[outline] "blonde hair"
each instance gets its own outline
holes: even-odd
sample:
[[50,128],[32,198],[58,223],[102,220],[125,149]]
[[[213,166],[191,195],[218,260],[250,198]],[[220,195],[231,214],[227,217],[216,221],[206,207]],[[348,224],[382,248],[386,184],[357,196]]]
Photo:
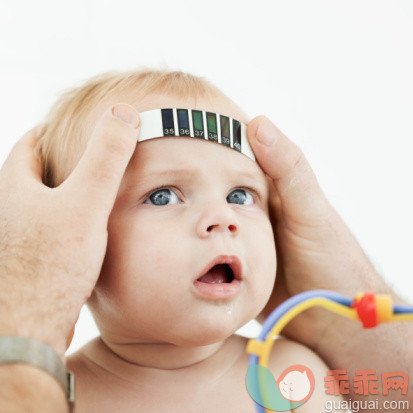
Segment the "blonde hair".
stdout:
[[88,138],[91,131],[87,129],[85,121],[100,103],[111,100],[118,94],[132,90],[138,97],[159,92],[185,98],[209,98],[221,92],[217,87],[203,78],[185,72],[142,68],[141,69],[124,72],[109,72],[92,77],[81,85],[63,92],[45,118],[39,132],[39,137],[36,149],[44,165],[43,176],[43,182],[50,187],[55,187],[61,184],[70,174],[78,162],[86,147]]

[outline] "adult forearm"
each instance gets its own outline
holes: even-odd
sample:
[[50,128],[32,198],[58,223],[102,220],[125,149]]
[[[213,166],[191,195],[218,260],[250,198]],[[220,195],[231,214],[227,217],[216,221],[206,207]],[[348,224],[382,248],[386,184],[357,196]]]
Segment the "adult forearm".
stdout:
[[62,387],[55,378],[48,373],[36,367],[26,364],[2,364],[0,367],[0,411],[11,413],[31,412],[52,413],[67,413],[69,409],[65,393]]
[[[413,323],[406,321],[384,323],[374,328],[364,330],[361,324],[340,316],[334,315],[314,350],[325,360],[332,370],[345,370],[349,379],[349,397],[353,400],[378,400],[380,405],[386,401],[408,401],[410,406],[413,406],[413,358]],[[410,380],[406,394],[402,395],[402,389],[389,389],[387,394],[383,394],[386,386],[386,381],[381,374],[394,373],[397,377],[397,372],[404,372]],[[377,376],[377,381],[371,381],[372,388],[368,389],[370,383],[355,385],[354,378],[358,373],[370,369],[372,374]],[[392,296],[393,302],[399,304],[408,304],[389,290],[387,293]],[[399,411],[408,410],[404,408]]]
[[[51,347],[64,362],[67,338],[72,330],[82,306],[90,296],[99,276],[107,245],[107,224],[123,175],[136,147],[140,121],[138,112],[129,104],[120,103],[107,109],[97,121],[89,139],[89,143],[78,164],[64,184],[53,190],[42,183],[43,165],[37,149],[38,139],[35,128],[28,132],[13,148],[0,170],[0,336],[22,337],[35,339]],[[62,385],[50,374],[30,365],[10,365],[0,364],[0,412],[67,412],[68,406]]]
[[[308,290],[328,289],[353,298],[358,293],[371,291],[378,294],[391,294],[397,303],[401,302],[391,291],[375,270],[355,237],[324,194],[311,167],[300,148],[286,137],[268,118],[260,116],[250,121],[247,128],[249,142],[259,164],[271,181],[269,209],[273,225],[277,251],[277,276],[274,288],[266,306],[256,319],[261,322],[285,299]],[[298,315],[282,330],[282,334],[311,348],[321,356],[332,369],[346,370],[351,381],[356,371],[375,370],[378,377],[378,383],[373,383],[367,395],[355,393],[352,380],[349,395],[357,400],[376,399],[382,401],[409,398],[413,405],[413,392],[411,387],[404,397],[399,391],[390,390],[388,396],[384,395],[381,388],[381,374],[401,371],[410,374],[413,357],[411,344],[413,340],[413,323],[405,322],[384,324],[371,330],[364,330],[361,324],[318,307],[309,309]],[[376,384],[380,390],[374,395]]]

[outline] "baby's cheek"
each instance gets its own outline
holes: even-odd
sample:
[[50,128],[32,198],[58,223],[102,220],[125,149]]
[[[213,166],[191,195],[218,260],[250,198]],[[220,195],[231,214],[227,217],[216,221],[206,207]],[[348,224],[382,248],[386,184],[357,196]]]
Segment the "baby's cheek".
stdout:
[[251,298],[255,301],[255,305],[261,310],[265,305],[271,295],[275,282],[277,261],[276,256],[275,247],[272,229],[268,227],[268,222],[264,222],[261,226],[254,231],[255,236],[251,236],[248,247],[249,251],[248,255],[249,259],[250,274],[248,284],[250,288]]
[[271,284],[274,282],[277,263],[275,245],[273,233],[271,226],[268,223],[262,227],[259,237],[254,244],[255,248],[256,261],[259,261],[259,267],[262,271],[263,275],[263,281]]

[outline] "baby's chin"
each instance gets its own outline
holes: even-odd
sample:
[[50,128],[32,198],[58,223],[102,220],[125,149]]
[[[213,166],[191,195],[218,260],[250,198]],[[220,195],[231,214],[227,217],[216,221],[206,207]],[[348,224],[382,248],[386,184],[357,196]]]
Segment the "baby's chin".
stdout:
[[205,319],[200,321],[189,324],[185,327],[184,325],[166,330],[162,334],[162,341],[164,341],[178,346],[193,347],[205,346],[224,341],[233,335],[242,325],[238,325],[238,323],[221,322],[218,320],[208,320],[207,323]]
[[224,311],[224,313],[207,314],[199,315],[184,323],[179,325],[175,328],[167,333],[169,337],[169,341],[177,345],[186,346],[204,346],[223,341],[234,335],[234,333],[252,319],[249,314],[239,314],[239,311]]
[[118,313],[110,320],[104,317],[95,317],[95,320],[102,335],[106,335],[113,342],[119,341],[117,337],[126,337],[128,341],[147,342],[169,343],[177,346],[194,347],[205,346],[224,341],[233,335],[240,328],[253,318],[256,312],[252,314],[247,311],[241,311],[237,308],[212,306],[209,308],[195,308],[191,311],[179,311],[159,312],[157,318],[152,314],[143,320],[134,318],[133,314],[129,317],[118,318]]

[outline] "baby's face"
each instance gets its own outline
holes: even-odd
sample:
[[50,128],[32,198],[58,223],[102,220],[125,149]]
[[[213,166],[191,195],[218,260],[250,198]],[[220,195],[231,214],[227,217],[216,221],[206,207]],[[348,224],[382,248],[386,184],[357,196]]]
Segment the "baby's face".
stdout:
[[[101,274],[90,303],[102,336],[117,337],[124,341],[156,341],[173,343],[179,345],[205,345],[225,339],[237,329],[257,315],[267,302],[274,284],[276,265],[274,238],[268,215],[268,185],[266,177],[257,164],[236,151],[218,144],[191,138],[160,138],[139,143],[125,174],[108,225],[108,248]],[[227,296],[210,295],[196,285],[199,278],[216,257],[231,256],[240,264],[226,266],[228,279],[224,277],[224,265],[216,267],[209,281],[215,280],[216,284],[204,283],[209,288],[216,292],[235,275],[231,270],[239,273],[239,291]],[[203,109],[231,115],[223,109],[198,106]],[[168,107],[188,106],[170,99]]]

